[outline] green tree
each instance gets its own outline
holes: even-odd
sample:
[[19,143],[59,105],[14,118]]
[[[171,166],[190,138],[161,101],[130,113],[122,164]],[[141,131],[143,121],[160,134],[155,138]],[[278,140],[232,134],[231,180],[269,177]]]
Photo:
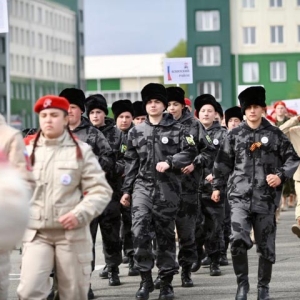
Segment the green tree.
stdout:
[[[176,45],[176,46],[166,53],[166,57],[169,58],[187,57],[187,43],[185,40],[181,39]],[[186,83],[179,86],[184,89],[186,95],[188,95],[188,91]],[[163,82],[163,78],[162,77],[161,82]],[[166,85],[166,87],[170,86],[172,85]]]

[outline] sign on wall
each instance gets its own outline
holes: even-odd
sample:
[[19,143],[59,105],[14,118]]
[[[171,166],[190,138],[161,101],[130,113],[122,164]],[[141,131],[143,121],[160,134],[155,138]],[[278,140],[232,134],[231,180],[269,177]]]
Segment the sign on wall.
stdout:
[[7,33],[8,31],[8,15],[7,4],[7,0],[0,0],[0,33]]
[[193,83],[193,73],[192,60],[191,56],[186,58],[165,58],[164,61],[164,84],[189,84]]

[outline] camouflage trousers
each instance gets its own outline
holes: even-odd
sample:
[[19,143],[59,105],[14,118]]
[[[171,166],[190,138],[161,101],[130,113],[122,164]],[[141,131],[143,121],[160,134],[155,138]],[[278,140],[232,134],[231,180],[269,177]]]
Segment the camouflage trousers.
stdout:
[[177,274],[179,267],[176,261],[175,227],[175,219],[177,214],[180,197],[177,194],[170,191],[170,195],[164,195],[164,197],[155,189],[145,189],[144,186],[136,184],[135,187],[132,199],[132,228],[134,252],[134,259],[136,267],[142,272],[146,272],[152,269],[154,265],[154,256],[152,250],[152,241],[155,233],[157,245],[156,253],[157,253],[156,261],[160,277]]
[[129,256],[133,256],[134,252],[133,245],[133,241],[131,229],[132,227],[132,222],[131,207],[127,207],[121,206],[122,222],[121,227],[120,236],[122,243],[122,247],[125,255],[129,257]]
[[231,211],[229,203],[227,199],[224,200],[225,212],[222,229],[223,231],[223,236],[224,244],[223,242],[224,247],[222,248],[221,252],[225,254],[227,251],[228,246],[230,242],[231,228]]
[[201,202],[201,210],[204,220],[197,221],[196,228],[196,243],[198,255],[202,255],[203,249],[204,244],[205,246],[205,250],[208,256],[211,256],[215,254],[219,255],[221,251],[224,247],[223,230],[224,210],[224,203],[217,203],[213,202],[210,198],[202,197]]
[[198,197],[197,193],[193,194],[183,194],[180,203],[179,208],[176,219],[176,226],[179,242],[179,246],[178,261],[180,266],[185,266],[190,265],[197,260],[197,252],[195,240],[195,235],[196,221],[198,213]]
[[251,212],[245,209],[238,207],[231,207],[231,218],[232,234],[230,239],[231,243],[231,251],[233,255],[237,255],[249,249],[254,245],[250,237],[250,232],[253,227],[257,250],[257,253],[263,258],[275,264],[275,248],[276,228],[276,224],[275,217],[274,213],[266,214],[251,213]]
[[93,245],[93,251],[92,272],[95,267],[95,245],[98,226],[100,226],[103,244],[103,251],[106,264],[110,267],[116,267],[120,265],[122,261],[121,246],[121,241],[119,236],[121,219],[120,212],[120,201],[112,200],[108,205],[104,212],[100,216],[96,218],[91,222],[90,227],[92,237]]

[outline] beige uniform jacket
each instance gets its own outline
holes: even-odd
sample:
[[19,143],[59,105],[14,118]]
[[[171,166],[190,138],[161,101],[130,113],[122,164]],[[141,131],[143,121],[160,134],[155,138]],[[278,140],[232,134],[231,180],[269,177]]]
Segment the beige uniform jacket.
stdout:
[[[298,116],[294,116],[296,117],[293,117],[289,120],[279,127],[289,138],[292,144],[298,155],[299,157],[300,155],[300,124],[298,118]],[[300,164],[299,166],[295,173],[294,174],[293,179],[296,181],[300,181]],[[295,131],[290,131],[291,128],[297,126],[297,130]]]
[[[77,159],[76,154],[76,146],[69,133],[66,132],[57,139],[53,140],[47,140],[41,135],[37,143],[34,154],[35,156],[35,162],[33,168],[33,172],[36,185],[30,204],[30,219],[28,228],[31,229],[24,237],[23,241],[30,241],[34,236],[37,229],[63,229],[62,225],[58,221],[59,217],[69,212],[73,212],[79,221],[79,225],[77,229],[71,230],[67,230],[66,233],[71,240],[83,238],[87,232],[88,224],[97,216],[101,214],[111,199],[112,191],[105,178],[105,174],[98,162],[90,147],[86,144],[78,140],[78,143],[82,152],[83,159]],[[33,148],[33,139],[28,147],[28,152],[31,153]]]
[[34,187],[34,183],[30,166],[29,159],[23,139],[22,135],[19,131],[12,127],[6,124],[4,117],[0,113],[0,149],[6,154],[9,161],[13,166],[17,168],[20,173],[22,177],[29,185],[30,189]]

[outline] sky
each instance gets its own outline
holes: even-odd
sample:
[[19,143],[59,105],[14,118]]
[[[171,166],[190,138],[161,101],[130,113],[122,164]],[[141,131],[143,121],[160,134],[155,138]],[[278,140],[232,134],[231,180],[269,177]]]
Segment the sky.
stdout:
[[85,0],[84,14],[85,30],[85,55],[101,55],[134,54],[161,53],[169,52],[181,39],[186,39],[186,21],[185,0]]

